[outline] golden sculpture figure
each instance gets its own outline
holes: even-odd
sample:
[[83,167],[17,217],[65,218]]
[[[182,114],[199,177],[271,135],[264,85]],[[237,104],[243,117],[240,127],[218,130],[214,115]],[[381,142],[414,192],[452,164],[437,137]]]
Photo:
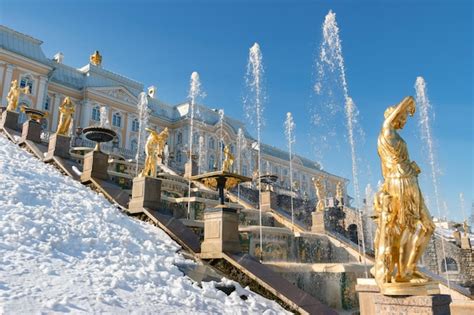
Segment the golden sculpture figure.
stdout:
[[429,281],[416,270],[417,263],[430,239],[435,227],[424,201],[418,183],[419,168],[415,162],[410,160],[406,143],[397,132],[405,126],[408,115],[413,116],[415,109],[415,100],[411,97],[407,97],[396,106],[388,107],[384,114],[385,119],[378,140],[378,153],[380,158],[384,182],[379,191],[375,196],[374,205],[376,211],[377,229],[374,242],[375,254],[375,265],[372,271],[376,281],[383,294],[398,295],[422,294],[427,290],[422,287]]
[[342,206],[343,204],[343,195],[342,182],[338,181],[336,187],[336,200],[338,201],[338,205]]
[[234,157],[232,153],[230,151],[229,147],[226,145],[223,150],[224,154],[224,159],[222,167],[222,171],[225,172],[231,172],[231,169],[234,162]]
[[312,179],[316,193],[317,199],[318,199],[316,207],[316,211],[324,211],[325,207],[325,203],[326,193],[323,181],[323,176],[319,176],[316,178],[312,177]]
[[90,63],[96,66],[100,66],[102,61],[102,57],[99,52],[99,51],[96,50],[90,57]]
[[61,135],[68,136],[72,120],[73,113],[75,112],[75,109],[73,104],[69,97],[66,97],[63,102],[59,107],[59,114],[60,112],[59,123],[57,129],[57,134]]
[[145,145],[145,150],[146,156],[144,169],[142,171],[138,176],[141,177],[147,176],[156,177],[156,166],[158,159],[158,157],[162,157],[163,152],[166,141],[168,137],[168,128],[165,128],[162,132],[158,134],[155,130],[147,128],[145,129],[150,132]]
[[19,97],[21,93],[28,94],[29,94],[29,87],[27,86],[23,87],[25,88],[20,88],[17,80],[13,80],[11,83],[11,86],[7,96],[7,110],[10,111],[16,111],[18,106]]

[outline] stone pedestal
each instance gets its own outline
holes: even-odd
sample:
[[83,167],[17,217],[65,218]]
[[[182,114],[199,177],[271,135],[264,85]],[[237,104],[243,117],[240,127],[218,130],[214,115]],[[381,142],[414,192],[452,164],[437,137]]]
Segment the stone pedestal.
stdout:
[[313,212],[312,213],[312,221],[311,232],[318,233],[325,233],[325,219],[324,221],[325,216],[325,212],[323,211],[315,211]]
[[429,315],[433,314],[440,315],[450,314],[450,309],[451,297],[448,295],[441,294],[410,296],[388,296],[381,294],[379,288],[375,283],[375,279],[357,279],[356,291],[357,291],[359,295],[360,315],[378,315],[382,314],[391,315],[412,315],[410,314]]
[[21,143],[27,140],[39,143],[41,142],[41,133],[42,129],[41,124],[36,121],[32,120],[29,120],[23,123],[23,125],[21,139],[20,137],[19,143]]
[[18,123],[19,113],[15,112],[4,110],[1,115],[0,124],[0,128],[7,128],[18,131],[20,130]]
[[461,248],[464,249],[470,249],[472,248],[471,245],[469,237],[465,235],[462,235],[461,238]]
[[148,177],[136,177],[133,179],[132,194],[132,198],[129,203],[129,213],[138,213],[142,212],[144,207],[154,210],[159,210],[160,203],[161,199],[161,180],[156,178]]
[[108,180],[108,175],[107,171],[108,167],[108,155],[100,151],[92,151],[87,153],[84,157],[83,170],[81,177],[81,183],[89,182],[93,178],[104,180]]
[[232,253],[238,253],[241,251],[238,227],[239,217],[237,211],[234,209],[222,207],[218,207],[214,208],[209,208],[205,210],[204,217],[204,241],[201,246],[201,258],[208,259],[221,258],[223,252]]
[[276,209],[276,205],[277,199],[276,201],[276,196],[274,193],[273,198],[271,192],[272,191],[262,191],[261,194],[261,208],[263,212],[267,212],[272,210],[270,209]]
[[53,156],[57,156],[62,158],[66,158],[66,159],[70,158],[70,152],[69,154],[70,144],[71,138],[67,136],[61,135],[55,133],[50,136],[49,141],[48,151],[45,159],[47,160],[53,158]]
[[193,160],[192,161],[192,162],[189,161],[185,163],[185,170],[184,177],[187,178],[194,176],[198,174],[198,166],[197,161]]

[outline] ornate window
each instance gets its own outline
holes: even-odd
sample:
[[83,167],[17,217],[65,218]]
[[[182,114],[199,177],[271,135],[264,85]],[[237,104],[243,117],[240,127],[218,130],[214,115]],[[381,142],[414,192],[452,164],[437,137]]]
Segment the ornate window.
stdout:
[[43,105],[43,110],[48,111],[50,106],[51,98],[48,96],[47,95],[45,101]]
[[43,131],[46,131],[48,128],[48,120],[43,118],[42,120],[41,118],[41,127]]
[[209,139],[209,149],[215,149],[215,139],[211,137]]
[[247,168],[247,167],[248,166],[244,165],[242,167],[242,174],[243,176],[247,176],[247,171],[248,173]]
[[134,120],[133,118],[132,125],[132,131],[137,132],[139,131],[139,121],[136,117]]
[[183,138],[182,133],[180,132],[178,132],[177,137],[177,144],[182,144]]
[[180,163],[182,162],[182,155],[181,151],[178,151],[177,154],[177,162]]
[[215,160],[213,155],[210,155],[208,163],[208,170],[210,171],[214,170],[214,168]]
[[121,113],[115,112],[112,117],[112,125],[116,127],[118,127],[120,128],[122,124],[121,125],[122,121],[122,115],[120,114]]
[[29,87],[29,93],[32,94],[33,94],[33,89],[34,81],[30,75],[25,75],[21,77],[20,82],[20,87],[23,88],[27,86]]
[[449,257],[447,257],[442,261],[441,266],[441,268],[442,272],[446,272],[446,269],[448,272],[453,271],[458,271],[458,267],[456,262],[453,258]]
[[98,106],[96,106],[92,108],[92,120],[96,121],[100,121],[100,107]]

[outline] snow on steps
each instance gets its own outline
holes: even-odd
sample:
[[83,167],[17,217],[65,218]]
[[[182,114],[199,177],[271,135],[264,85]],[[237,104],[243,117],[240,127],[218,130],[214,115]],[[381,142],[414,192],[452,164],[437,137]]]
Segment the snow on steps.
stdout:
[[[8,314],[69,312],[74,313],[110,313],[117,314],[140,313],[179,313],[278,314],[286,312],[276,303],[265,299],[233,283],[238,289],[228,296],[214,287],[214,283],[202,283],[202,288],[181,273],[175,264],[193,264],[178,253],[179,246],[162,231],[148,224],[127,217],[100,195],[70,178],[61,175],[53,166],[44,164],[0,135],[0,313]],[[249,297],[244,301],[240,297],[243,293]]]

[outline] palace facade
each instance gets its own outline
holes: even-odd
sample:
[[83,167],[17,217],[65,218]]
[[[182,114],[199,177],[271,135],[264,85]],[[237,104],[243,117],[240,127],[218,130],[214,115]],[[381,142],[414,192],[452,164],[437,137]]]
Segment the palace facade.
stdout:
[[[149,127],[159,130],[168,127],[170,132],[168,140],[169,166],[181,173],[187,160],[186,150],[188,146],[190,123],[189,114],[190,106],[188,102],[172,105],[158,99],[156,87],[152,86],[145,89],[143,84],[102,67],[101,62],[102,57],[98,54],[93,55],[84,67],[76,69],[63,63],[64,56],[60,52],[48,58],[41,49],[42,41],[0,25],[0,86],[1,106],[6,106],[6,99],[12,80],[18,80],[21,87],[30,86],[30,94],[21,95],[20,104],[48,112],[49,116],[43,122],[43,128],[46,133],[56,131],[58,123],[58,108],[65,97],[69,97],[76,106],[72,134],[76,129],[99,123],[101,107],[106,107],[111,128],[117,132],[117,139],[113,142],[118,152],[126,159],[135,157],[138,140],[139,123],[137,105],[140,92],[146,91],[150,110]],[[251,144],[256,143],[241,121],[225,116],[221,123],[218,111],[199,104],[196,110],[199,114],[194,125],[193,145],[195,153],[202,152],[199,159],[201,172],[212,170],[220,164],[222,142],[230,145],[232,152],[236,155],[239,129],[247,148],[241,152],[238,172],[244,175],[251,176],[256,168],[256,147]],[[312,182],[313,177],[323,175],[326,180],[327,197],[335,196],[337,182],[344,182],[344,197],[348,180],[324,171],[316,162],[294,154],[292,162],[294,186],[300,197],[315,198],[315,192]],[[289,153],[265,144],[261,144],[262,172],[278,175],[278,193],[289,193]]]

